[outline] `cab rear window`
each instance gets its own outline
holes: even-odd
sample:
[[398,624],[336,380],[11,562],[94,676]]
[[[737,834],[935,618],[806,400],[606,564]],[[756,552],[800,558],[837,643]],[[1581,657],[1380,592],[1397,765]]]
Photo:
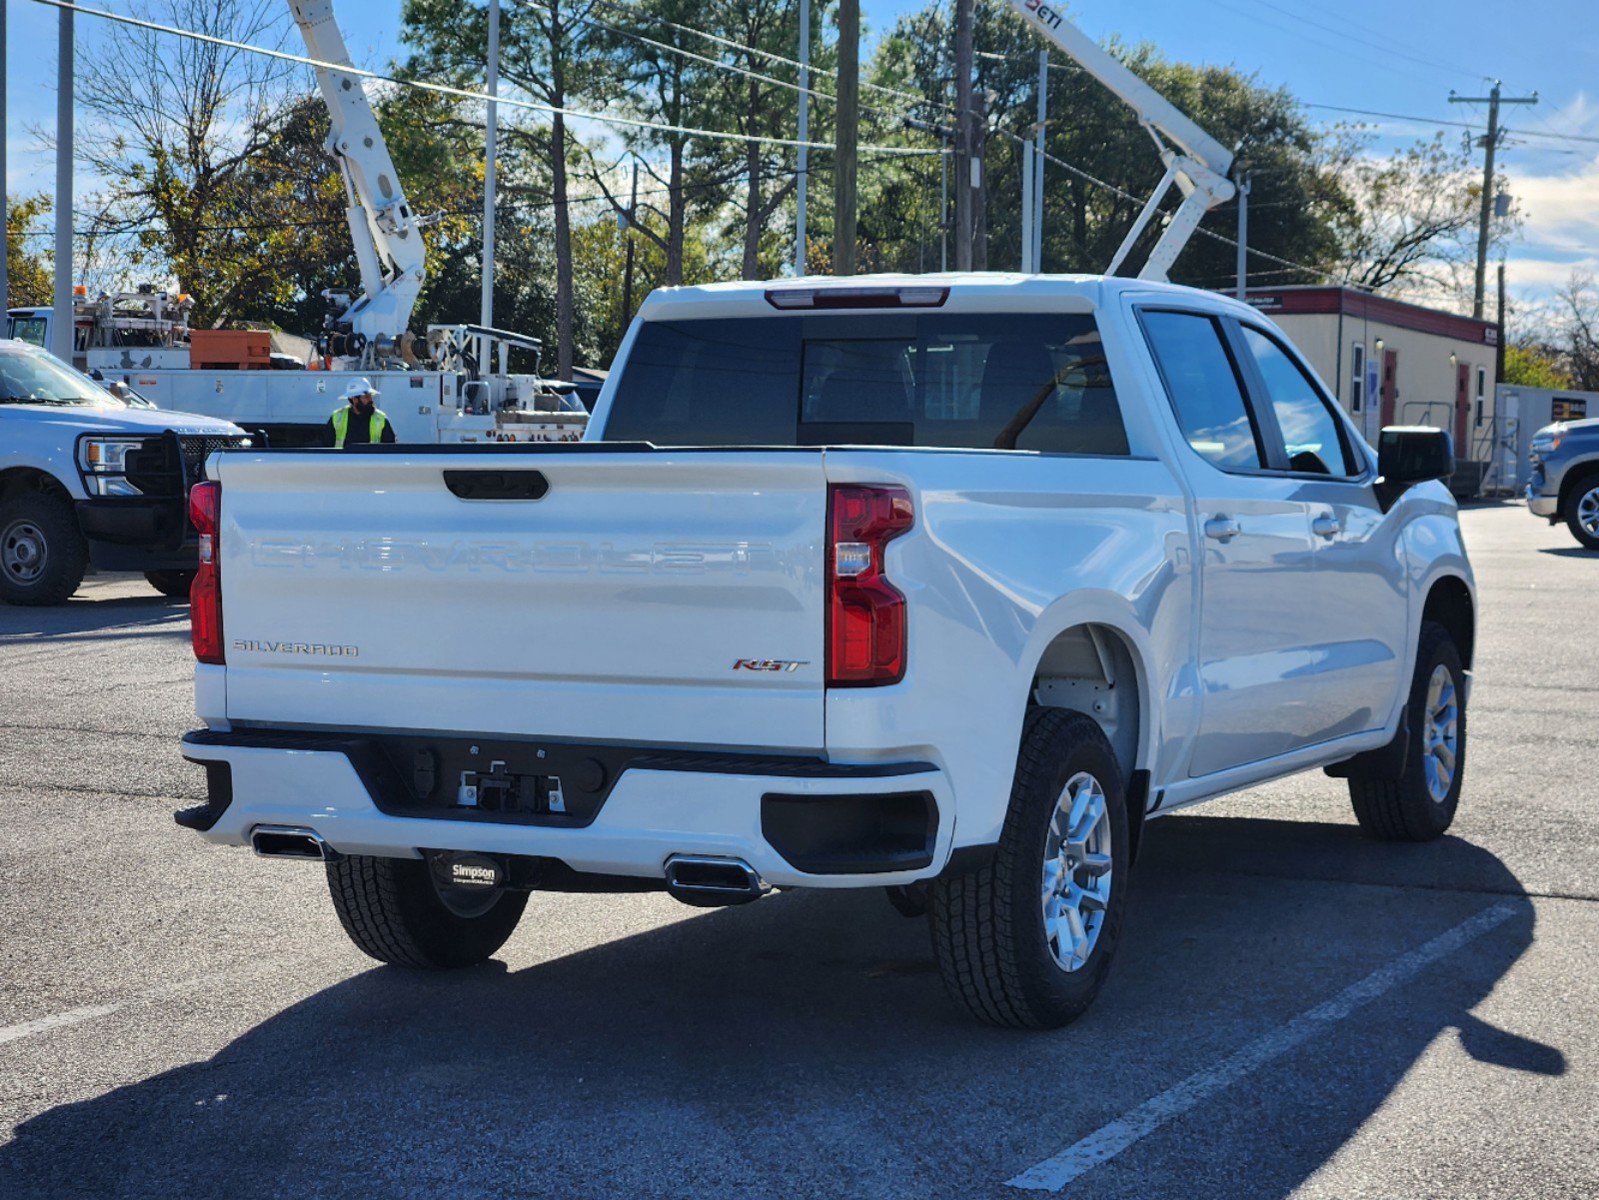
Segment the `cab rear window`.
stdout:
[[986,315],[874,313],[867,317],[838,315],[650,322],[640,328],[617,388],[604,432],[605,439],[694,446],[877,445],[1016,449],[1069,454],[1126,455],[1127,439],[1100,336],[1091,315]]

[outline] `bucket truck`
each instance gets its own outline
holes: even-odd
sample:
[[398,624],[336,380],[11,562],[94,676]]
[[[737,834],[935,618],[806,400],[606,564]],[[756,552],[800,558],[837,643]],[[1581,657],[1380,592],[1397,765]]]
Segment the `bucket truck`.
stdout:
[[[474,324],[430,325],[422,341],[407,328],[427,273],[421,220],[411,207],[359,75],[338,70],[351,62],[329,0],[288,0],[293,18],[315,67],[318,85],[331,117],[327,153],[337,162],[346,193],[345,211],[360,276],[360,293],[324,292],[331,308],[303,356],[270,353],[265,332],[251,352],[223,362],[200,345],[207,332],[189,329],[190,298],[144,286],[133,292],[89,298],[80,287],[75,306],[75,365],[160,406],[230,420],[278,446],[314,444],[352,377],[369,377],[401,442],[580,441],[588,417],[568,386],[548,383],[537,374],[538,338]],[[51,309],[11,309],[10,335],[47,347]],[[513,350],[533,356],[533,371],[514,375],[508,370]]]
[[1184,196],[1138,273],[1138,278],[1166,282],[1171,267],[1207,212],[1233,198],[1236,189],[1228,177],[1234,157],[1201,127],[1043,0],[1010,0],[1011,6],[1039,34],[1070,57],[1134,110],[1141,124],[1148,131],[1167,170],[1120,245],[1105,273],[1116,274],[1156,215],[1163,200],[1174,184]]

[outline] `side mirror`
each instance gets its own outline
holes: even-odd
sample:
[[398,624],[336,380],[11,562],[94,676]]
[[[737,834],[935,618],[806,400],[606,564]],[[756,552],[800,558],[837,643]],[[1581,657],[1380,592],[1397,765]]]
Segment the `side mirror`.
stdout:
[[1379,483],[1385,506],[1407,489],[1417,484],[1435,480],[1446,481],[1453,475],[1455,467],[1452,439],[1445,430],[1416,426],[1383,427],[1380,434],[1378,457]]

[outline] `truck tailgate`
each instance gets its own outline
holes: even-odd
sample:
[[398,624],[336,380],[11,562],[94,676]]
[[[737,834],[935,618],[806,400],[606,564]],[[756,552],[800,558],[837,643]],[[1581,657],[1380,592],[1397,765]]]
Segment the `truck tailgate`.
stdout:
[[[818,750],[823,746],[823,583],[826,489],[821,452],[592,450],[545,453],[230,454],[222,457],[221,563],[229,720],[296,726],[450,731],[634,743]],[[462,498],[540,484],[546,489],[538,499]]]

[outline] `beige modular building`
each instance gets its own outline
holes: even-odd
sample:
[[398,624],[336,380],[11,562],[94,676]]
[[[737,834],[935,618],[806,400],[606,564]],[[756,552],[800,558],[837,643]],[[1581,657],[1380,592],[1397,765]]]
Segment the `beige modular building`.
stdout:
[[1499,441],[1495,403],[1498,325],[1340,286],[1289,286],[1248,290],[1248,301],[1278,323],[1290,336],[1373,444],[1381,427],[1393,424],[1423,424],[1450,430],[1462,468],[1456,490],[1474,493],[1482,486],[1495,486],[1503,456],[1496,453]]

